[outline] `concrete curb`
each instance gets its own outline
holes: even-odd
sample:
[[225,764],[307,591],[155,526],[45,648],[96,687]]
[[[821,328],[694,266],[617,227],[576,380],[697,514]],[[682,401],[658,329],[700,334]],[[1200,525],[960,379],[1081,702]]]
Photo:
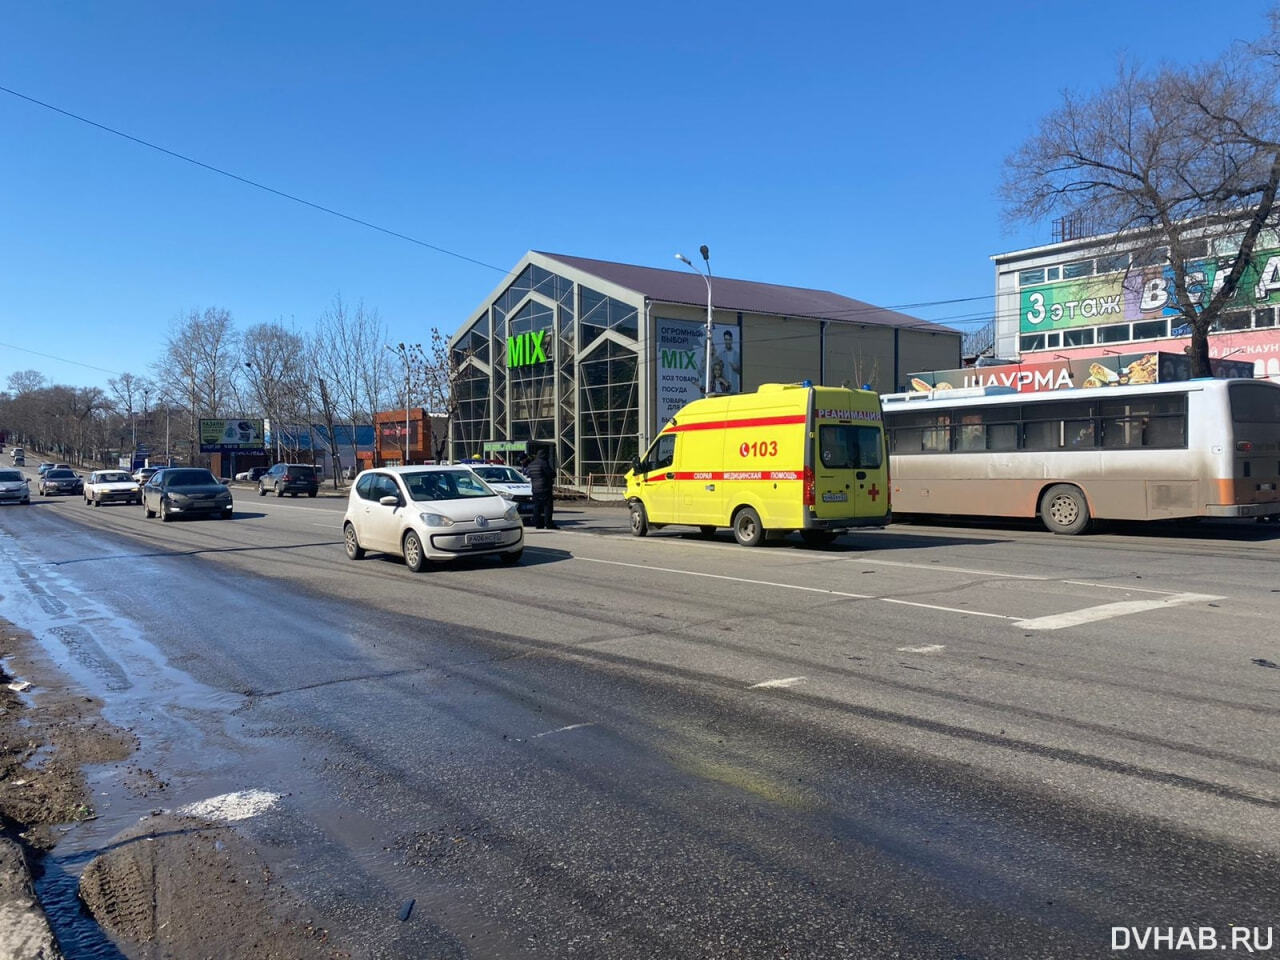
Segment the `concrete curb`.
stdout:
[[22,848],[12,839],[0,837],[0,960],[62,960],[63,956],[55,940],[47,918],[36,897],[33,883]]

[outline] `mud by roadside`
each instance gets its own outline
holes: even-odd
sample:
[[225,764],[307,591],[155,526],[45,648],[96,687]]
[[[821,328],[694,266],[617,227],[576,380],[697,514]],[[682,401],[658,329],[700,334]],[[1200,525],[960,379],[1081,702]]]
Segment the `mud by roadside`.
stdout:
[[[156,809],[109,840],[85,867],[79,882],[80,923],[96,923],[128,960],[168,957],[243,957],[342,960],[351,954],[334,945],[308,909],[280,883],[232,823]],[[69,945],[60,949],[54,933],[67,918],[51,924],[36,895],[43,862],[69,824],[97,816],[82,768],[88,764],[118,764],[125,789],[150,801],[163,798],[164,782],[136,762],[137,739],[130,733],[103,720],[101,703],[78,692],[44,655],[33,637],[0,620],[0,960],[75,958]]]

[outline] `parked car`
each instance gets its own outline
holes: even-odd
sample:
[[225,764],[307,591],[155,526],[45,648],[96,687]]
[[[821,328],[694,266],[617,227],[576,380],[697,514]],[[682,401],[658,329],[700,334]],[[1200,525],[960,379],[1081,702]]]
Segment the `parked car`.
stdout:
[[0,471],[0,502],[15,502],[23,504],[30,504],[29,482],[17,469],[5,469]]
[[312,497],[318,496],[319,479],[314,466],[301,464],[277,463],[258,479],[258,496],[265,496],[268,491],[273,491],[277,497],[282,497],[286,492],[296,497],[300,492]]
[[235,474],[234,480],[239,481],[244,481],[255,482],[267,472],[268,468],[264,466],[258,466],[246,471]]
[[83,492],[83,480],[69,468],[55,467],[48,470],[39,478],[39,491],[42,496],[46,496],[66,494],[73,495]]
[[95,507],[112,502],[141,503],[141,491],[139,486],[127,472],[122,470],[93,471],[84,486],[83,493],[85,502]]
[[157,471],[142,488],[142,504],[145,517],[150,518],[158,515],[164,523],[177,517],[196,516],[211,516],[223,519],[231,517],[233,512],[233,501],[231,492],[227,486],[219,482],[207,468],[164,468]]
[[133,472],[132,477],[137,484],[141,487],[147,483],[151,477],[162,468],[146,466],[148,467],[141,467]]
[[503,497],[516,503],[521,515],[533,515],[532,493],[529,478],[511,466],[478,464],[468,467],[492,489]]
[[448,560],[463,556],[499,555],[503,563],[518,563],[524,549],[523,530],[516,505],[498,495],[465,466],[413,466],[374,469],[360,472],[352,489],[343,523],[344,544],[349,559],[360,560],[369,549],[402,557],[415,573],[424,569],[430,560]]

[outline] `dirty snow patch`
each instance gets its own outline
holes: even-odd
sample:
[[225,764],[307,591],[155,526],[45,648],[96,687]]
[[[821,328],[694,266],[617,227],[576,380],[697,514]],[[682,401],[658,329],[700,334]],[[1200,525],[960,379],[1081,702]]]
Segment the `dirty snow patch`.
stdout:
[[228,793],[186,805],[176,810],[178,814],[211,820],[226,821],[237,821],[252,818],[270,809],[281,799],[282,795],[262,790],[252,789]]

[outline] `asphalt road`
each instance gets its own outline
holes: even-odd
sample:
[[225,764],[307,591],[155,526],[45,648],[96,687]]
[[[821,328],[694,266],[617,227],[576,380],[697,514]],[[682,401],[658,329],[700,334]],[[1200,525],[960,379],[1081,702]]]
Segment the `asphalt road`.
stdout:
[[531,531],[520,567],[481,561],[415,575],[386,558],[347,561],[340,545],[341,500],[260,499],[239,487],[234,520],[162,524],[125,505],[93,509],[72,498],[0,509],[0,615],[34,631],[55,659],[108,704],[107,718],[135,729],[164,793],[140,798],[109,769],[96,775],[104,816],[73,831],[55,853],[67,870],[140,813],[250,788],[281,795],[275,806],[241,824],[278,871],[359,956],[684,958],[727,957],[1081,958],[1113,956],[1113,928],[1213,927],[1227,944],[1231,924],[1280,928],[1280,528],[1261,525],[1126,527],[1077,538],[1054,537],[1029,525],[897,526],[810,551],[791,541],[752,550],[670,529],[636,541],[616,507],[561,508],[561,531]]

